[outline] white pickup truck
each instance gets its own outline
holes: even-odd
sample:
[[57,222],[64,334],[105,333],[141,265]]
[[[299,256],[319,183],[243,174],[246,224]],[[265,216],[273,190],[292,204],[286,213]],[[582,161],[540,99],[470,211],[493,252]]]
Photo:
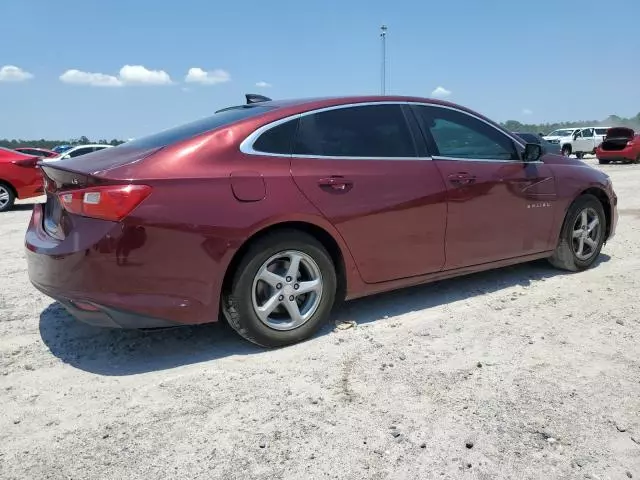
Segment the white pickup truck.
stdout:
[[577,158],[581,158],[586,154],[594,154],[596,148],[603,140],[609,127],[582,127],[578,128],[568,128],[558,129],[542,137],[551,143],[560,145],[563,155],[567,155],[575,154]]

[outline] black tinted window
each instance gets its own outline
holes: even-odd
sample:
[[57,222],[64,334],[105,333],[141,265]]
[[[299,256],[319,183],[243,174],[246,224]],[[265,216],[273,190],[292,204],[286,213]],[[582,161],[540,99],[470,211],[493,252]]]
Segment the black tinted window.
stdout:
[[288,155],[291,154],[293,141],[295,137],[298,123],[297,118],[276,126],[266,131],[257,139],[253,145],[253,149],[259,152],[261,152]]
[[220,111],[209,117],[162,131],[161,132],[127,142],[122,146],[137,148],[156,148],[165,146],[180,141],[184,140],[217,128],[225,126],[241,120],[262,114],[274,108],[261,105],[246,105],[248,106],[236,107],[227,109]]
[[431,137],[432,149],[436,148],[434,154],[447,157],[467,159],[482,159],[515,160],[520,159],[512,139],[495,128],[482,121],[462,112],[439,107],[423,106],[415,106],[415,111],[426,134]]
[[93,151],[93,148],[89,147],[84,147],[86,148],[81,148],[76,150],[69,153],[69,155],[71,158],[84,155]]
[[404,157],[415,157],[416,153],[413,140],[400,105],[385,104],[342,108],[304,116],[300,120],[293,154],[347,157],[379,157],[383,158]]

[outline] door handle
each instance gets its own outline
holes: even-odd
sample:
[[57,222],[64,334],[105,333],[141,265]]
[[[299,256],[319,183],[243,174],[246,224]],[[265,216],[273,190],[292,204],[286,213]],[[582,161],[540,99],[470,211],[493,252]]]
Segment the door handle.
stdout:
[[353,182],[347,179],[342,176],[330,176],[332,177],[323,178],[318,181],[318,184],[322,189],[338,193],[345,193],[349,191],[353,186]]
[[467,185],[475,183],[476,176],[470,174],[466,172],[461,172],[453,174],[448,176],[449,182],[457,186]]

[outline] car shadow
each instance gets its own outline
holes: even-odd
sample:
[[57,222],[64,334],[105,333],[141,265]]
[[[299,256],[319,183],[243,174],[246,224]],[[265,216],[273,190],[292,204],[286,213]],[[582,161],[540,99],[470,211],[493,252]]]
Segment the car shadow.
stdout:
[[12,206],[12,207],[10,211],[26,211],[33,210],[35,204],[33,203],[17,203]]
[[[41,338],[53,354],[62,361],[74,367],[91,373],[108,376],[124,376],[173,368],[236,355],[247,356],[266,351],[242,339],[223,321],[206,325],[147,331],[108,329],[89,326],[73,319],[57,301],[41,312],[39,326]],[[363,324],[377,321],[414,311],[425,309],[482,295],[516,285],[529,286],[530,282],[568,273],[553,269],[545,260],[523,264],[405,289],[347,302],[336,311],[330,324],[323,328],[318,335],[326,335],[333,330],[335,321],[350,320]],[[609,255],[601,254],[596,265],[610,260]]]

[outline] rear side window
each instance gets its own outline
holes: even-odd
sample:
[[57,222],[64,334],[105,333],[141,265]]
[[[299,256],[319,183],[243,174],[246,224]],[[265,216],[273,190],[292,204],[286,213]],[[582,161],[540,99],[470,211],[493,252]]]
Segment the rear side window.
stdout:
[[300,118],[296,139],[293,151],[294,155],[306,155],[335,157],[404,158],[417,156],[414,141],[400,105],[390,104],[381,104],[339,108],[307,115]]
[[607,128],[596,128],[595,131],[596,135],[606,135],[607,131]]
[[80,148],[69,153],[69,155],[71,158],[84,155],[93,151],[93,147],[87,147],[83,148]]
[[295,138],[298,123],[298,119],[294,119],[273,127],[262,134],[253,144],[253,150],[259,152],[275,154],[290,155],[292,151],[293,142]]
[[123,146],[142,149],[151,148],[158,148],[190,138],[217,128],[226,126],[238,121],[260,115],[275,108],[263,105],[246,105],[222,110],[209,117],[168,129],[161,132],[127,142]]
[[434,155],[445,157],[464,159],[472,159],[519,160],[519,155],[511,138],[490,125],[468,114],[455,110],[430,106],[415,106],[414,110],[431,146]]

